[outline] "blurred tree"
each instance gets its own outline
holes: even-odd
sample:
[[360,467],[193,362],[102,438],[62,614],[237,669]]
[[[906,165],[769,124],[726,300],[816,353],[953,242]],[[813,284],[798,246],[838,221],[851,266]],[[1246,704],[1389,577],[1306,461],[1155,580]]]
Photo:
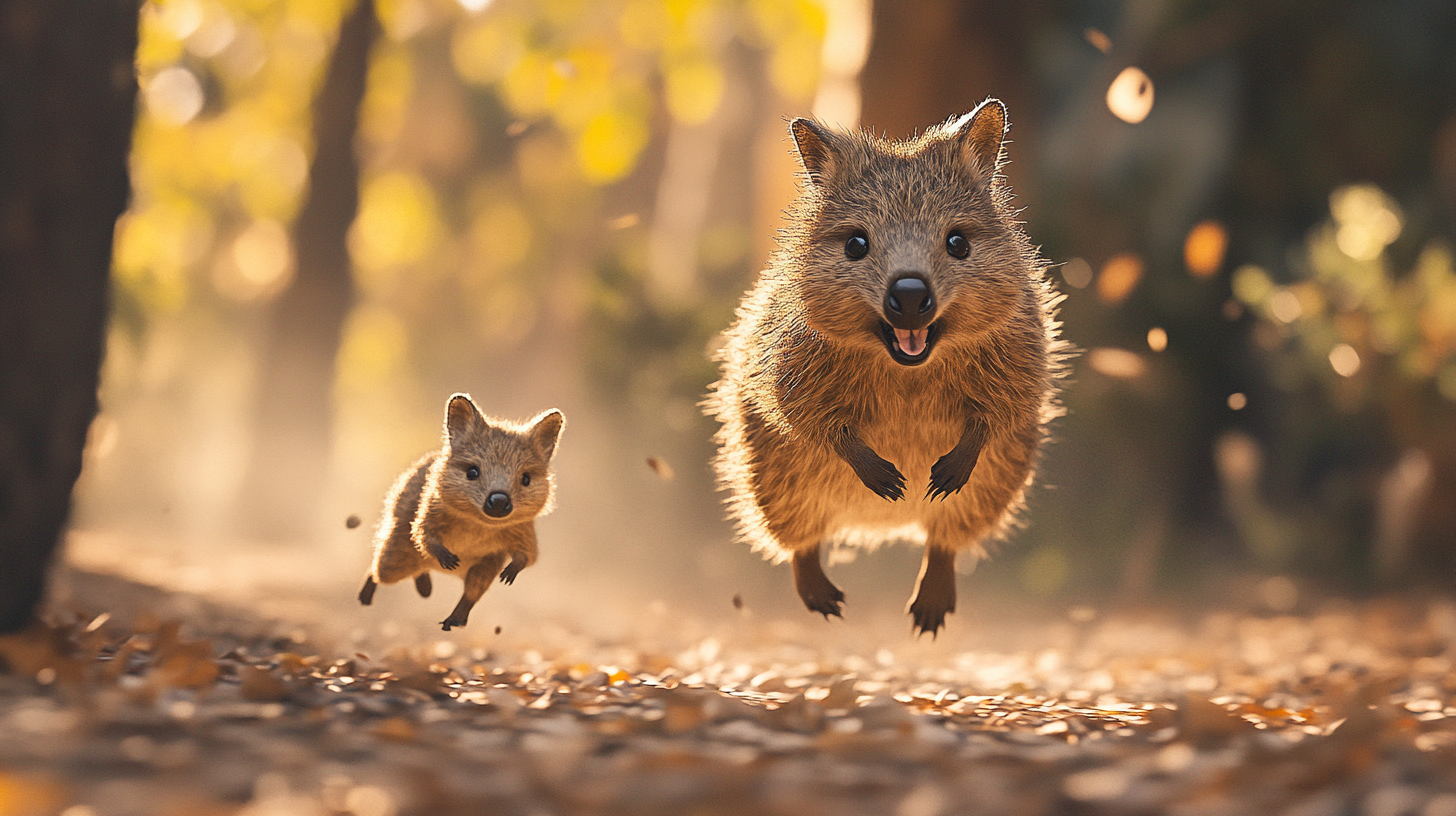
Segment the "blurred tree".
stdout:
[[[1032,43],[1041,15],[1038,3],[987,3],[974,0],[923,0],[919,2],[878,2],[873,4],[873,40],[861,77],[863,127],[896,139],[905,138],[947,118],[968,112],[990,95],[1008,104],[1016,155],[1030,157],[1035,136],[1038,109],[1031,81],[1034,76]],[[1023,187],[1018,164],[1006,166],[1014,186]]]
[[0,349],[0,565],[0,631],[11,631],[27,623],[44,587],[44,575],[68,514],[71,490],[80,471],[87,430],[97,408],[96,394],[108,305],[113,227],[128,197],[127,161],[137,89],[133,68],[139,11],[137,0],[68,0],[61,2],[22,0],[0,5]]
[[347,235],[359,206],[359,171],[354,142],[368,73],[370,48],[378,29],[373,0],[359,0],[341,23],[335,49],[314,107],[314,153],[307,196],[292,229],[298,269],[291,285],[274,302],[271,331],[260,365],[254,445],[241,500],[253,533],[271,538],[298,536],[317,515],[317,505],[326,478],[334,412],[333,393],[335,366],[343,325],[354,300]]

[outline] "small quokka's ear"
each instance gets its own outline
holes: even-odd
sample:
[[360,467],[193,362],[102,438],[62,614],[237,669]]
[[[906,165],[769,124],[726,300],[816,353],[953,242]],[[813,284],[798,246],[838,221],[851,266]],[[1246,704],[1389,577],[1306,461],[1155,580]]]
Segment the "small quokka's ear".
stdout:
[[794,140],[797,154],[811,182],[821,184],[834,172],[837,156],[836,137],[821,125],[809,119],[803,118],[794,118],[790,124],[790,130]]
[[986,173],[994,173],[1001,165],[1002,146],[1007,128],[1007,115],[1005,105],[998,99],[988,98],[972,112],[961,117],[951,127],[965,156],[979,170]]
[[484,417],[469,395],[462,393],[457,393],[451,396],[447,404],[445,420],[445,441],[447,445],[454,446],[464,439],[481,432],[486,424]]
[[528,433],[540,448],[548,460],[553,456],[559,437],[564,425],[564,415],[558,409],[551,409],[532,419]]

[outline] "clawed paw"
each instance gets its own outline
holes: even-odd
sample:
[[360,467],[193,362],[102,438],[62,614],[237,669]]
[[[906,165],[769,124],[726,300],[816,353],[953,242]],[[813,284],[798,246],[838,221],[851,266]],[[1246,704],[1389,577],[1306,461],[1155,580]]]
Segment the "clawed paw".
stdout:
[[932,467],[930,482],[924,498],[931,500],[943,499],[947,496],[958,492],[968,481],[976,465],[977,457],[964,455],[958,450],[953,450],[937,460]]
[[933,639],[938,636],[938,631],[945,626],[945,616],[953,610],[930,604],[922,604],[918,602],[911,606],[910,612],[912,616],[913,628],[917,636],[927,633],[931,634]]
[[903,476],[893,464],[870,452],[866,459],[855,466],[855,472],[865,486],[882,498],[892,501],[903,499],[905,480]]
[[442,546],[432,549],[432,554],[443,569],[448,570],[454,570],[459,566],[460,560],[457,556]]
[[504,568],[499,577],[502,583],[508,585],[512,585],[519,572],[524,568],[524,565],[519,566],[513,563]]
[[800,590],[801,598],[810,611],[822,614],[827,620],[831,615],[842,619],[841,607],[845,599],[844,593],[836,586],[826,579],[821,585]]

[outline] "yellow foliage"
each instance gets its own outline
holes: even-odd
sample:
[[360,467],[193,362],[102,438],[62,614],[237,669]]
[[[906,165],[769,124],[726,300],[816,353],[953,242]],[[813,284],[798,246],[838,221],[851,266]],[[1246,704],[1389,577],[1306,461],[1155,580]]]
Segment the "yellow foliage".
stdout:
[[355,309],[346,322],[338,358],[337,372],[337,387],[343,395],[372,392],[403,364],[408,344],[408,336],[405,324],[395,313],[377,304],[367,304]]
[[775,44],[769,67],[769,74],[775,88],[789,99],[804,100],[811,98],[818,87],[819,78],[821,38],[815,36],[807,30],[801,30]]
[[602,113],[592,118],[577,140],[577,156],[583,174],[588,181],[601,184],[613,181],[625,175],[632,169],[641,150],[646,146],[649,136],[648,126],[641,117],[615,110]]
[[496,268],[509,267],[525,259],[532,246],[532,227],[525,213],[513,202],[503,201],[490,205],[474,218],[470,232],[470,250],[473,255],[488,258],[490,267]]
[[525,53],[528,33],[525,21],[515,14],[502,12],[485,17],[477,21],[459,25],[452,40],[452,61],[460,76],[470,82],[485,85],[498,81],[510,71]]
[[670,63],[665,69],[665,91],[667,106],[675,119],[687,123],[698,123],[708,120],[716,111],[724,94],[725,82],[723,71],[717,65],[704,58],[697,58]]
[[566,78],[562,69],[549,55],[541,52],[530,52],[517,61],[502,81],[501,88],[503,99],[509,108],[519,116],[534,117],[548,113],[565,84]]
[[432,187],[419,176],[402,172],[390,172],[368,181],[363,188],[358,216],[350,231],[350,254],[359,273],[359,283],[367,290],[377,290],[392,279],[389,273],[397,268],[422,260],[435,244],[442,230],[438,206]]

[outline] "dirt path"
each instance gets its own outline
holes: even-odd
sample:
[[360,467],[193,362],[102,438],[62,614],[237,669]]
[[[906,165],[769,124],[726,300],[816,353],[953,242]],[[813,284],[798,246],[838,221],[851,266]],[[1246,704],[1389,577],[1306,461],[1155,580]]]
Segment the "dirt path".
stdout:
[[1456,815],[1456,605],[1446,602],[1329,603],[1303,616],[1209,614],[1185,623],[1156,618],[1060,619],[1024,624],[1018,650],[961,652],[948,662],[916,662],[883,648],[863,655],[844,645],[775,639],[782,631],[641,646],[542,630],[531,649],[460,647],[444,640],[372,655],[356,643],[318,642],[308,627],[98,574],[70,571],[63,575],[48,627],[0,643],[11,673],[0,678],[0,813],[131,814],[615,814],[1042,814],[1083,813]]

